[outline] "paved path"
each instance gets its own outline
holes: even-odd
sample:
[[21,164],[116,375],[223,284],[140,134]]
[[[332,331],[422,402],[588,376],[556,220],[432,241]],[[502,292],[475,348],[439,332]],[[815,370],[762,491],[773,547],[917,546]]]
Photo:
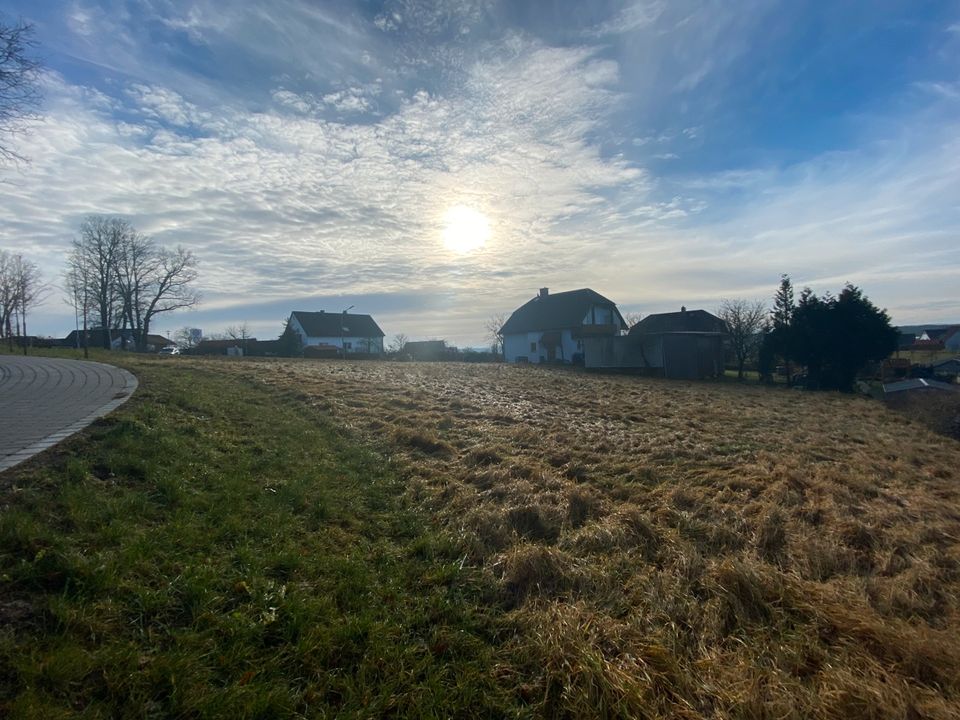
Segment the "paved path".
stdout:
[[0,355],[0,472],[7,469],[48,448],[80,430],[126,401],[137,387],[137,380],[130,372],[105,364],[73,360],[7,355]]

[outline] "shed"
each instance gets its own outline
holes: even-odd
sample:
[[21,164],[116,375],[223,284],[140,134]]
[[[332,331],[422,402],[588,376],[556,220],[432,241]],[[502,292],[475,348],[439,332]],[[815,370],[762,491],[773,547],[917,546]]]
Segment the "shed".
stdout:
[[649,315],[631,328],[627,336],[607,338],[592,338],[585,341],[585,365],[589,368],[604,369],[630,369],[648,372],[670,378],[699,379],[721,376],[724,368],[724,352],[723,343],[728,331],[725,322],[707,311],[682,309],[678,312]]

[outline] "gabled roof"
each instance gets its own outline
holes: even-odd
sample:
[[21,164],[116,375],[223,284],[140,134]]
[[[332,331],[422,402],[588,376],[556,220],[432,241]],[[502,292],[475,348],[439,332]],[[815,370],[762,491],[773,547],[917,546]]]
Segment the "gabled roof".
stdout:
[[943,338],[951,329],[950,327],[940,327],[936,328],[930,328],[924,330],[929,340],[942,340]]
[[882,384],[883,390],[885,394],[914,390],[941,390],[953,392],[960,392],[960,389],[953,385],[939,381],[922,378],[917,378]]
[[944,331],[940,338],[941,342],[946,343],[952,339],[956,335],[960,334],[960,326],[951,326]]
[[726,334],[728,330],[726,325],[722,319],[704,310],[683,310],[677,312],[654,314],[648,315],[630,329],[629,335],[668,333],[719,333]]
[[501,334],[508,334],[565,329],[582,326],[584,318],[591,307],[597,305],[610,307],[623,325],[623,319],[613,302],[593,290],[584,288],[576,290],[536,296],[513,312],[501,329]]
[[295,311],[290,316],[296,318],[308,337],[338,337],[342,335],[346,337],[381,337],[385,335],[370,315],[364,314],[336,313]]

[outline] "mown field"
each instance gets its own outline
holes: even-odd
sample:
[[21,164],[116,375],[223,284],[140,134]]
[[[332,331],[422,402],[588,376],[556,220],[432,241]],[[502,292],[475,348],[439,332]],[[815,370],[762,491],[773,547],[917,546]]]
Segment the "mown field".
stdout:
[[504,622],[512,630],[500,676],[544,716],[833,717],[958,717],[960,706],[960,446],[864,398],[754,387],[591,375],[526,367],[261,361],[228,365],[231,371],[273,388],[291,390],[409,467],[408,496],[436,518],[462,552],[465,566],[477,567],[499,586]]
[[687,383],[505,366],[167,358],[130,361],[144,382],[138,398],[93,431],[92,440],[18,471],[2,495],[0,708],[43,718],[91,707],[101,716],[239,716],[796,717],[950,718],[960,716],[960,447],[868,399],[721,383]]

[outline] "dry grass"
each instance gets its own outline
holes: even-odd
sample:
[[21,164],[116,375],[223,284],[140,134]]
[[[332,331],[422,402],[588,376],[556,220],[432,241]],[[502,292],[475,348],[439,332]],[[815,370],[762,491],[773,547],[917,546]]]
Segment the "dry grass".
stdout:
[[960,446],[868,399],[753,387],[590,375],[528,367],[290,361],[225,362],[224,369],[304,397],[407,463],[410,498],[432,512],[441,530],[455,539],[466,562],[481,567],[500,583],[505,624],[514,632],[497,672],[538,714],[551,717],[959,717],[960,701]]

